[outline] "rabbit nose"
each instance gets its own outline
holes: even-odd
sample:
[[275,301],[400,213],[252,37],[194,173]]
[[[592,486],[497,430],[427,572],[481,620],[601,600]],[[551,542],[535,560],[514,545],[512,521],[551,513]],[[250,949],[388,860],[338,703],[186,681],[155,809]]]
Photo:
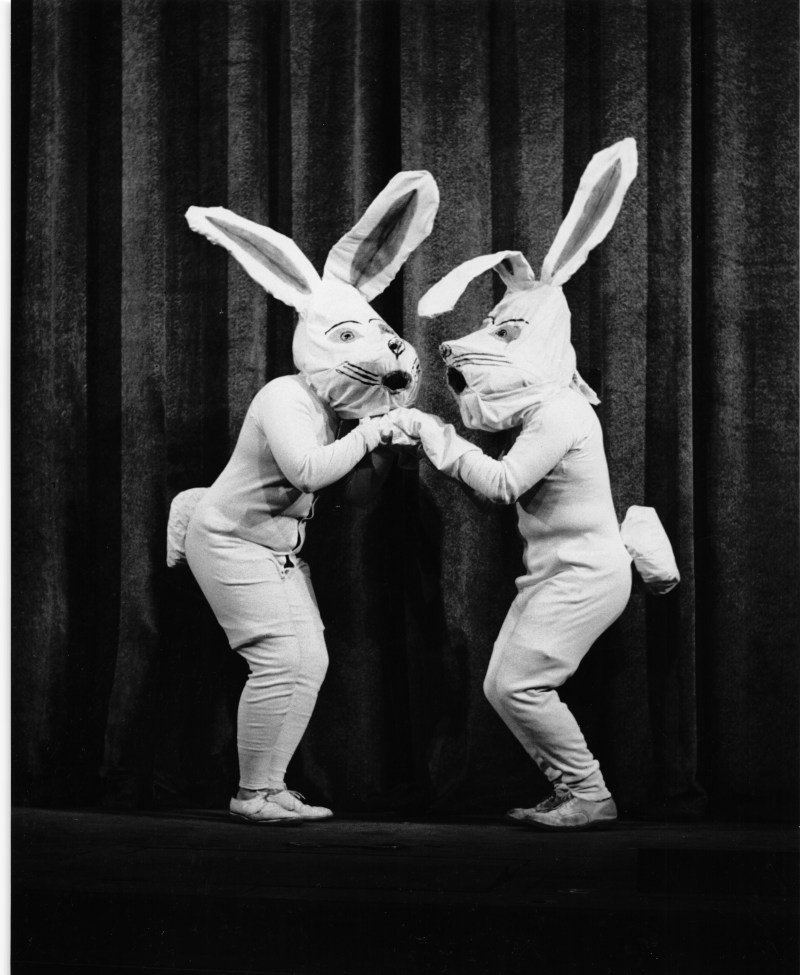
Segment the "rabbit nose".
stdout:
[[405,349],[405,343],[398,337],[393,337],[388,340],[388,346],[390,350],[395,356],[399,357]]
[[451,346],[446,343],[440,344],[440,353],[443,359],[446,360],[451,356],[452,352]]

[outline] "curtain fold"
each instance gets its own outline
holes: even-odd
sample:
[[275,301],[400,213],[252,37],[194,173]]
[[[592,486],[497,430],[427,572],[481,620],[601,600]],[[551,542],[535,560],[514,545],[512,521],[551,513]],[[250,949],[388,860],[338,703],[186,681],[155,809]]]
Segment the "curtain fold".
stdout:
[[706,795],[697,780],[697,742],[696,581],[694,539],[696,500],[694,483],[696,455],[704,456],[703,438],[695,436],[695,405],[693,375],[693,279],[695,263],[699,274],[701,249],[692,245],[697,238],[693,185],[704,178],[693,142],[693,120],[701,89],[696,84],[691,5],[677,4],[653,5],[649,11],[648,168],[649,193],[660,205],[648,207],[648,274],[645,444],[644,497],[656,508],[672,540],[683,576],[678,598],[651,604],[647,613],[647,703],[653,728],[653,774],[661,786],[661,798],[668,813],[704,808]]
[[[27,68],[30,81],[26,131],[18,131],[28,169],[24,209],[15,213],[26,260],[16,276],[15,313],[27,327],[14,329],[11,352],[17,365],[12,388],[15,431],[11,447],[16,489],[12,509],[12,546],[31,555],[15,563],[15,612],[12,622],[12,639],[25,657],[26,672],[16,683],[15,709],[24,732],[15,735],[15,749],[46,799],[53,802],[64,789],[73,797],[87,781],[79,759],[87,743],[88,709],[72,710],[90,673],[89,620],[82,594],[89,517],[87,508],[86,289],[87,230],[84,218],[87,196],[85,129],[87,117],[86,32],[85,11],[77,7],[48,5],[27,11],[30,43]],[[50,768],[76,766],[76,782],[50,780]]]
[[[439,343],[475,328],[500,293],[488,274],[472,283],[453,312],[429,322],[415,316],[420,295],[458,263],[494,249],[519,248],[537,272],[592,154],[626,135],[637,138],[640,167],[613,230],[566,287],[580,372],[597,391],[618,514],[634,503],[656,506],[675,547],[683,583],[661,600],[635,593],[624,615],[598,642],[564,690],[626,816],[792,818],[796,815],[798,634],[797,11],[787,0],[772,2],[769,17],[749,0],[193,0],[19,0],[12,6],[13,117],[12,390],[14,799],[28,803],[221,804],[236,781],[235,708],[245,669],[227,645],[187,570],[166,570],[164,540],[168,504],[177,491],[210,483],[226,463],[251,397],[267,380],[291,371],[293,312],[262,292],[224,252],[189,230],[183,215],[190,205],[222,205],[292,237],[317,268],[395,172],[427,168],[438,182],[442,200],[434,231],[374,305],[418,349],[425,373],[419,406],[458,423],[438,353]],[[291,769],[291,783],[341,810],[495,810],[536,798],[545,785],[482,695],[483,674],[520,570],[521,548],[512,507],[479,512],[460,488],[423,462],[417,470],[394,470],[380,498],[363,509],[348,508],[334,488],[319,496],[306,542],[332,662],[310,727]],[[468,434],[490,453],[500,453],[501,435]]]
[[[797,381],[796,310],[798,239],[795,211],[796,198],[797,110],[781,93],[797,86],[797,58],[786,36],[796,37],[796,10],[790,26],[779,18],[761,18],[751,4],[709,8],[701,25],[708,47],[705,90],[709,128],[705,217],[706,269],[701,375],[710,389],[708,395],[704,559],[703,683],[706,732],[700,743],[702,772],[716,792],[724,781],[737,810],[758,807],[758,796],[796,788],[796,778],[785,769],[785,754],[797,752],[797,722],[785,729],[778,702],[797,679],[792,649],[797,647],[797,542]],[[758,735],[742,716],[758,714]]]
[[119,632],[106,733],[106,765],[111,774],[120,777],[133,773],[128,786],[140,796],[153,742],[152,702],[159,649],[159,594],[153,576],[162,561],[157,530],[165,524],[166,398],[165,371],[167,314],[169,300],[166,254],[169,236],[163,175],[165,166],[164,31],[164,8],[157,3],[141,4],[129,3],[122,6],[122,82],[120,123],[122,130],[122,191],[120,225],[122,248],[120,327],[120,498],[120,587]]

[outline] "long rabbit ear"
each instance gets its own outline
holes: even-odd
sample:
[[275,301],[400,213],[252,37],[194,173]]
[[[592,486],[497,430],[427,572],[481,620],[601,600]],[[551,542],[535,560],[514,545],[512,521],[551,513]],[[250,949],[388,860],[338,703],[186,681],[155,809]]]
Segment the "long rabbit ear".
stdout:
[[425,171],[406,171],[396,175],[370,205],[358,222],[330,251],[323,272],[323,278],[335,278],[354,286],[368,302],[384,290],[416,247],[430,234],[439,203],[438,188],[431,174]]
[[535,283],[535,275],[524,256],[518,251],[503,251],[473,258],[456,267],[423,295],[418,304],[418,316],[428,318],[435,317],[451,310],[472,280],[489,269],[495,269],[510,290],[522,290],[532,287]]
[[292,240],[268,227],[257,224],[221,207],[204,208],[193,206],[185,213],[190,229],[202,234],[215,244],[221,245],[238,261],[250,276],[268,292],[286,304],[298,310],[302,309],[321,280],[315,269]]
[[583,174],[575,198],[543,263],[542,270],[542,282],[560,287],[584,264],[590,251],[603,240],[615,222],[625,194],[637,171],[637,153],[635,139],[627,138],[594,155]]

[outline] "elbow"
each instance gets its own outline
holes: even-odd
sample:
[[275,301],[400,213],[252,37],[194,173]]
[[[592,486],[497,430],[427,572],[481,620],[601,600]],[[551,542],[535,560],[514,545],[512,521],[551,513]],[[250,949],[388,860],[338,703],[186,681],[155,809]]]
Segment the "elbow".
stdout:
[[477,484],[466,479],[462,483],[471,493],[481,498],[484,506],[493,505],[501,506],[515,503],[518,497],[518,493],[510,488],[504,481]]
[[302,465],[288,475],[287,477],[293,487],[305,494],[312,494],[318,491],[323,486],[318,483],[319,479],[310,468],[310,465]]
[[494,486],[492,490],[487,496],[489,500],[496,505],[510,505],[516,503],[519,497],[519,493],[506,484],[499,484]]
[[313,494],[320,490],[324,485],[318,484],[316,479],[300,473],[297,477],[291,479],[293,486],[298,490],[305,494]]
[[289,471],[284,469],[285,474],[292,485],[298,490],[306,494],[314,494],[334,483],[338,478],[336,470],[330,465],[330,457],[325,447],[314,450],[310,450],[294,458]]
[[[518,480],[511,473],[503,462],[497,461],[484,462],[489,458],[478,458],[484,461],[483,464],[466,466],[458,471],[459,477],[475,491],[482,495],[487,501],[494,505],[510,505],[515,503],[523,493],[519,488]],[[468,454],[466,458],[470,458],[474,455]]]

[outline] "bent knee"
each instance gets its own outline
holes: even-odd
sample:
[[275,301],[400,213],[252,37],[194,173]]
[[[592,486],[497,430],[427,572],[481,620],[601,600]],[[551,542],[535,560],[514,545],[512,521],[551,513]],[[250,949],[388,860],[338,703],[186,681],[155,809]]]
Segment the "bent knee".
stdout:
[[493,708],[499,712],[507,712],[513,709],[516,703],[519,703],[522,699],[536,693],[536,689],[528,686],[526,682],[513,679],[506,675],[499,673],[487,677],[483,686],[484,695]]
[[490,673],[486,675],[483,684],[483,692],[485,697],[495,710],[498,710],[499,700],[499,692],[497,680],[495,675]]
[[510,713],[520,708],[530,711],[544,705],[555,689],[544,681],[537,680],[535,675],[522,676],[511,674],[506,674],[502,672],[488,675],[484,682],[483,689],[485,697],[495,710],[500,713]]

